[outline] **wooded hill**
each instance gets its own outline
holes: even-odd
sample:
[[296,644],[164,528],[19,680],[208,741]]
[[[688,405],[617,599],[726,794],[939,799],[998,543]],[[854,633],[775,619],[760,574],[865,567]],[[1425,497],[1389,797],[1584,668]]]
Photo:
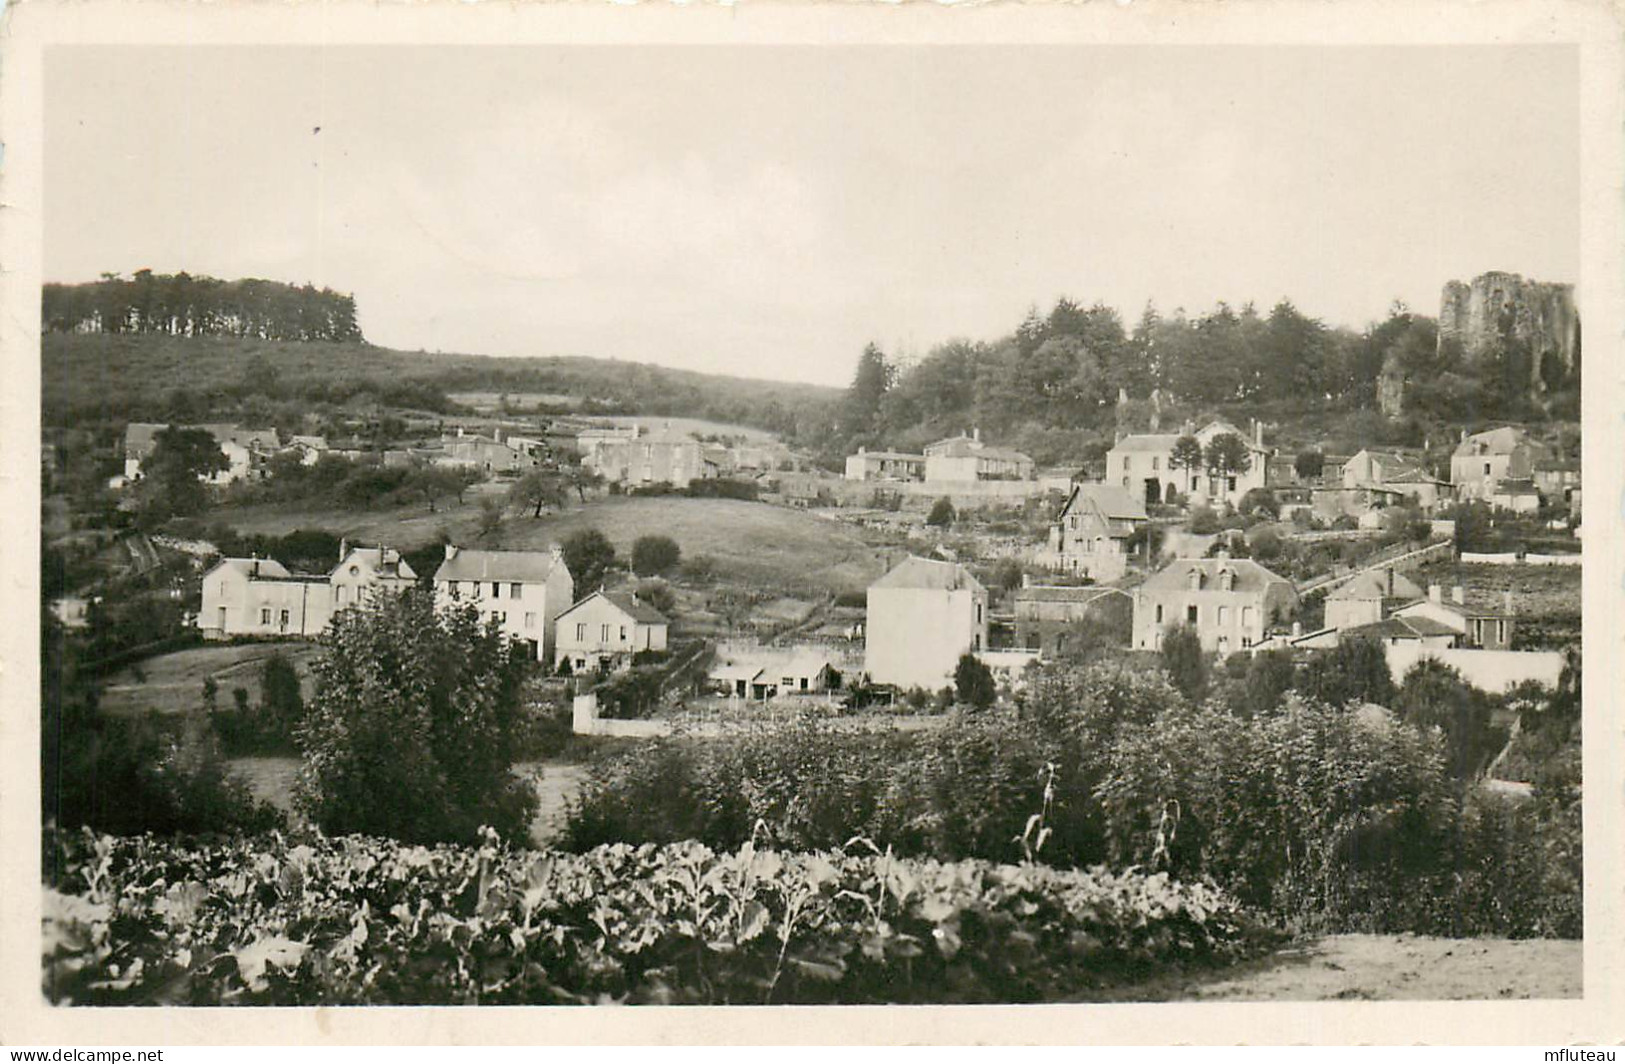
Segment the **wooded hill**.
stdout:
[[374,401],[387,406],[445,413],[455,410],[446,393],[465,391],[556,394],[581,397],[586,412],[682,416],[757,427],[790,437],[827,435],[839,390],[809,385],[712,375],[637,363],[579,357],[513,358],[400,351],[357,342],[293,342],[252,338],[172,336],[161,332],[93,333],[47,332],[42,335],[42,419],[47,426],[125,422],[247,417],[287,404],[305,412],[320,404],[365,406]]
[[357,322],[354,296],[308,285],[300,286],[253,278],[229,281],[183,272],[165,276],[143,268],[128,279],[108,272],[96,283],[43,285],[41,329],[51,332],[134,333],[189,337],[207,336],[302,341],[360,342],[363,338]]

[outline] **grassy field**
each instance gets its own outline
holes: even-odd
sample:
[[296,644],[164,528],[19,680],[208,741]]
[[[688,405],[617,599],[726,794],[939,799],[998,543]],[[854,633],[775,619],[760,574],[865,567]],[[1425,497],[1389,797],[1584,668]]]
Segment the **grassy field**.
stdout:
[[308,678],[311,662],[318,651],[314,644],[297,642],[276,643],[253,643],[193,648],[141,661],[111,676],[102,692],[100,706],[108,712],[119,713],[155,710],[164,713],[179,713],[201,705],[203,681],[212,675],[218,684],[220,705],[230,706],[233,688],[244,687],[255,704],[260,699],[260,670],[265,659],[278,652],[291,659],[302,677]]
[[544,550],[580,529],[597,528],[610,538],[621,558],[629,557],[633,541],[644,535],[663,534],[677,540],[685,558],[704,554],[714,559],[724,579],[819,592],[862,589],[883,571],[882,554],[849,526],[799,510],[727,499],[693,499],[678,496],[606,497],[534,519],[526,513],[510,513],[494,534],[480,536],[478,494],[471,491],[463,507],[442,507],[433,515],[422,506],[372,512],[304,510],[268,506],[222,509],[208,515],[243,533],[285,534],[298,528],[322,528],[362,542],[382,542],[407,551],[436,541],[443,532],[461,546],[483,549]]

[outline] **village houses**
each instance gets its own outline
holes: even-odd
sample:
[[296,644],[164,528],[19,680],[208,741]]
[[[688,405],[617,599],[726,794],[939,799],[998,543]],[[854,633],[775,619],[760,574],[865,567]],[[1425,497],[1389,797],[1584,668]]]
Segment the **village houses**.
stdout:
[[1049,552],[1056,568],[1103,583],[1121,579],[1126,573],[1134,549],[1129,545],[1136,533],[1148,526],[1149,519],[1143,503],[1127,489],[1111,484],[1086,483],[1074,485],[1050,531]]
[[[177,427],[206,431],[214,438],[227,459],[227,468],[202,477],[205,483],[218,486],[236,482],[262,471],[263,460],[282,449],[275,429],[244,429],[231,422]],[[166,424],[131,422],[126,427],[124,446],[124,482],[138,481],[143,476],[142,465],[156,447],[158,434],[172,426]]]
[[960,656],[985,650],[988,639],[988,591],[965,567],[957,563],[910,556],[869,586],[867,593],[865,668],[872,682],[907,689],[918,687],[935,691],[951,683]]
[[[491,436],[468,432],[459,427],[454,435],[444,436],[441,441],[442,453],[435,460],[437,464],[461,468],[474,469],[488,474],[521,471],[539,466],[542,461],[544,449],[538,440],[504,439],[502,429],[496,429]],[[409,461],[410,456],[405,456],[404,461]]]
[[1133,629],[1135,649],[1159,650],[1166,631],[1179,625],[1195,631],[1204,650],[1222,655],[1250,648],[1297,612],[1299,596],[1291,582],[1249,559],[1234,559],[1222,552],[1214,558],[1179,559],[1150,577],[1135,592]]
[[745,651],[719,650],[718,658],[709,671],[708,678],[713,687],[731,698],[760,701],[782,696],[823,694],[839,685],[840,677],[830,654],[815,645],[788,648],[762,647]]
[[1451,480],[1462,500],[1481,500],[1496,505],[1498,501],[1507,508],[1538,508],[1538,495],[1532,507],[1517,501],[1534,494],[1534,479],[1537,463],[1549,457],[1545,446],[1529,439],[1523,430],[1508,426],[1470,435],[1464,433],[1451,458]]
[[379,591],[398,592],[416,584],[417,576],[396,550],[384,547],[352,547],[343,543],[338,564],[325,575],[294,574],[274,559],[224,558],[205,573],[202,580],[202,607],[195,623],[206,639],[250,636],[313,638],[325,630],[337,611],[363,602],[369,594]]
[[707,474],[701,443],[694,438],[677,434],[668,428],[656,433],[645,433],[640,425],[632,425],[629,435],[594,435],[581,437],[583,468],[599,475],[608,483],[631,487],[667,483],[677,488],[685,488],[691,481],[705,478]]
[[548,551],[489,551],[464,549],[447,543],[444,559],[432,578],[438,604],[475,603],[482,621],[494,618],[505,635],[527,645],[533,657],[543,661],[552,661],[556,618],[574,601],[574,582],[564,562],[561,549],[555,547]]
[[845,479],[857,481],[920,481],[925,479],[926,460],[925,455],[891,451],[869,451],[861,445],[856,453],[847,457],[845,463]]
[[629,666],[636,654],[644,652],[664,652],[668,645],[669,621],[662,613],[629,591],[605,591],[600,588],[560,613],[555,623],[554,663],[556,668],[569,661],[572,672],[580,673],[586,670],[615,671]]
[[[1269,453],[1262,445],[1262,423],[1257,423],[1251,440],[1228,422],[1216,420],[1194,432],[1166,433],[1134,434],[1123,436],[1107,454],[1105,482],[1119,486],[1149,504],[1157,504],[1183,497],[1235,504],[1251,489],[1266,487]],[[1246,470],[1223,476],[1209,474],[1205,467],[1189,468],[1174,464],[1174,451],[1181,437],[1190,434],[1204,451],[1214,439],[1227,434],[1237,436],[1248,452],[1248,466]]]
[[1424,592],[1411,580],[1389,568],[1364,572],[1340,585],[1326,596],[1325,621],[1326,627],[1342,629],[1377,623],[1385,619],[1392,609],[1422,597]]

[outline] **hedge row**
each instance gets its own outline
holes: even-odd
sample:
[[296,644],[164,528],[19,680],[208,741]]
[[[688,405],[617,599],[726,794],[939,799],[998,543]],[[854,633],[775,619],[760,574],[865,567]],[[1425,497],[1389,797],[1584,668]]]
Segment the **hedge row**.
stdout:
[[1274,936],[1213,887],[1148,875],[1056,870],[1042,866],[905,860],[873,852],[784,853],[747,846],[721,854],[696,843],[604,846],[581,856],[508,850],[489,837],[481,847],[424,847],[359,836],[294,843],[276,834],[222,841],[105,836],[87,832],[48,839],[53,873],[46,900],[45,990],[54,1001],[93,1004],[410,1004],[1007,1002],[1076,999],[1174,965],[1222,964],[1273,945]]

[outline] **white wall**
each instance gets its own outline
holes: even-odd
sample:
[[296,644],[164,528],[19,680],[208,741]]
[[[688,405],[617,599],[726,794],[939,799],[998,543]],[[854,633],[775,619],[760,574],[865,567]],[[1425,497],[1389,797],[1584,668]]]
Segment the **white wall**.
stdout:
[[1563,664],[1563,654],[1557,651],[1520,651],[1431,648],[1407,644],[1385,646],[1389,667],[1396,683],[1403,682],[1404,675],[1422,658],[1434,658],[1459,671],[1464,679],[1483,690],[1495,693],[1503,693],[1518,682],[1532,679],[1551,686],[1556,686]]

